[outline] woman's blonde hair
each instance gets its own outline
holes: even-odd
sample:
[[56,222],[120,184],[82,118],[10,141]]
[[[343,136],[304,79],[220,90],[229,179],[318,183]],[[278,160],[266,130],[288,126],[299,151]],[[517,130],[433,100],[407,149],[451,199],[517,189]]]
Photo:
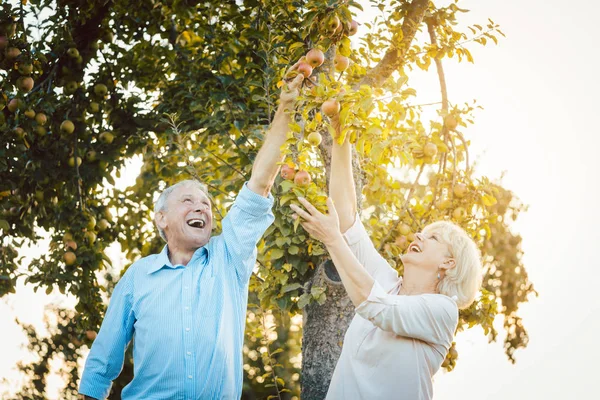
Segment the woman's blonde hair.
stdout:
[[426,226],[423,231],[429,233],[437,233],[445,243],[449,246],[452,258],[455,260],[455,267],[446,271],[444,275],[438,284],[438,289],[439,293],[455,298],[460,309],[468,308],[472,303],[481,287],[482,281],[482,273],[481,254],[476,244],[473,240],[462,228],[455,224],[447,221],[439,221]]

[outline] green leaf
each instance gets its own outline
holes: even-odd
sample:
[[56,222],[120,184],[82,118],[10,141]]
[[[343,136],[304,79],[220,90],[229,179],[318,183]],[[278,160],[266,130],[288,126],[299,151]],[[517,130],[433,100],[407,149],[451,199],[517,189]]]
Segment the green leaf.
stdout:
[[305,293],[300,296],[300,297],[297,304],[300,309],[304,308],[307,304],[308,305],[311,299],[311,298],[310,294],[306,293]]
[[284,250],[277,248],[271,250],[271,255],[270,259],[272,260],[276,260],[284,256],[285,253]]
[[290,292],[297,289],[302,288],[302,285],[299,283],[294,283],[286,285],[282,288],[281,293],[284,294]]

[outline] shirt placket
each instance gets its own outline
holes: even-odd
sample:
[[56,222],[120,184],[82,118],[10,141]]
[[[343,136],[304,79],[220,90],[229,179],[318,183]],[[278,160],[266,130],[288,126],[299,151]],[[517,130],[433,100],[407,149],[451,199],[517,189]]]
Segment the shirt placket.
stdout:
[[195,355],[194,351],[193,340],[195,333],[193,329],[192,307],[193,277],[193,268],[184,268],[182,287],[182,297],[183,317],[184,338],[185,380],[185,400],[191,400],[195,398],[196,375],[195,372]]

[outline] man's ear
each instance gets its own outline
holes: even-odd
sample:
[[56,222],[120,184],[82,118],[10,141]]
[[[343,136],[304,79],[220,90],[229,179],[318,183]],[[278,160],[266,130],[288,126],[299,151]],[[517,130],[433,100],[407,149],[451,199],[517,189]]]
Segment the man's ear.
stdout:
[[155,215],[155,220],[157,225],[160,229],[164,231],[165,230],[167,226],[166,215],[161,211]]
[[447,272],[447,271],[452,269],[456,267],[456,263],[454,258],[448,258],[441,264],[440,264],[439,268],[442,269]]

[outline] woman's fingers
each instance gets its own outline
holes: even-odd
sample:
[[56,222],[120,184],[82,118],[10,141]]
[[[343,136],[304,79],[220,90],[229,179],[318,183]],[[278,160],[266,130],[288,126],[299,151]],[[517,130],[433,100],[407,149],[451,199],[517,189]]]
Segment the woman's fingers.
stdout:
[[296,214],[306,220],[310,219],[313,216],[299,207],[291,203],[290,208],[296,212]]
[[328,197],[326,201],[326,202],[328,209],[328,213],[332,216],[334,216],[337,220],[338,214],[337,216],[337,211],[335,207],[334,203],[331,197]]
[[314,216],[317,216],[321,214],[309,201],[302,197],[298,197],[298,199],[310,214]]

